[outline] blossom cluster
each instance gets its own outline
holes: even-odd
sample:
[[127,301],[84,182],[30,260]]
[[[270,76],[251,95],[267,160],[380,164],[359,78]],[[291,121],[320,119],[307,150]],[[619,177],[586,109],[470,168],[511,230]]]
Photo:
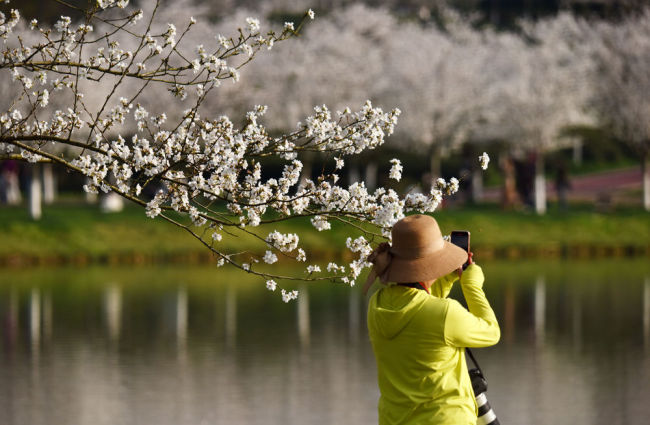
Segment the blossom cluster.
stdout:
[[[228,117],[203,113],[201,106],[222,79],[239,80],[239,68],[252,60],[262,46],[269,47],[298,33],[303,23],[286,23],[281,31],[262,33],[260,20],[248,17],[236,38],[218,35],[212,46],[198,45],[187,51],[183,41],[198,22],[193,16],[182,28],[179,24],[154,25],[154,14],[145,19],[142,11],[128,9],[128,0],[97,0],[98,9],[125,9],[121,18],[113,18],[108,28],[100,18],[79,26],[64,16],[53,26],[58,35],[51,37],[52,30],[33,20],[28,31],[34,42],[31,46],[9,37],[21,17],[16,11],[9,20],[0,16],[0,31],[9,38],[0,65],[20,87],[6,112],[0,114],[0,153],[19,152],[26,161],[52,160],[87,177],[86,192],[114,192],[142,206],[148,218],[160,217],[187,230],[213,252],[220,265],[228,264],[266,279],[266,287],[274,292],[280,279],[332,280],[353,285],[363,270],[371,265],[367,260],[373,244],[390,236],[390,226],[410,212],[433,212],[444,196],[459,190],[456,178],[434,184],[429,193],[401,195],[393,189],[381,187],[370,191],[362,181],[343,186],[338,172],[344,165],[344,157],[380,147],[394,131],[400,112],[397,108],[387,112],[367,101],[356,112],[348,108],[334,113],[325,105],[319,105],[290,134],[272,135],[263,124],[267,108],[259,104],[246,114],[241,127]],[[330,231],[333,222],[348,225],[351,233],[362,232],[362,236],[348,238],[346,246],[356,257],[344,265],[328,263],[325,274],[318,264],[307,265],[301,275],[292,277],[270,273],[260,266],[274,264],[285,258],[304,264],[308,258],[297,233],[266,232],[273,223],[306,216],[317,231]],[[331,156],[335,171],[312,179],[303,174],[302,156],[311,151]],[[222,239],[240,236],[252,237],[259,242],[259,251],[229,252]],[[158,110],[161,86],[176,97],[172,101],[186,105],[181,115]],[[264,177],[264,163],[268,157],[284,162],[280,177]],[[390,179],[400,180],[403,168],[398,158],[391,161]],[[297,291],[280,288],[285,303],[298,297]],[[311,10],[305,14],[305,21],[315,18]]]
[[490,159],[487,153],[485,152],[483,152],[483,154],[479,156],[479,162],[482,169],[485,170],[489,167],[488,166]]

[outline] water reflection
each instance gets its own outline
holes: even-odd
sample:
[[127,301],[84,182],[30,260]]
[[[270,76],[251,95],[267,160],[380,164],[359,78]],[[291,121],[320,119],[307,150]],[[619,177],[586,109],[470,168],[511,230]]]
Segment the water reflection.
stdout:
[[582,315],[582,297],[578,296],[573,296],[571,306],[571,316],[572,332],[571,339],[573,344],[574,352],[577,353],[581,352],[582,346],[583,322]]
[[646,276],[645,281],[645,285],[643,285],[643,341],[646,352],[650,351],[650,277]]
[[5,353],[8,354],[14,351],[18,336],[19,310],[19,300],[17,290],[11,287],[8,296],[7,307],[5,312],[3,315],[3,344]]
[[180,350],[186,348],[188,328],[188,302],[187,291],[185,287],[179,287],[176,292],[176,306],[175,313],[176,333],[177,343]]
[[52,337],[53,327],[53,314],[52,295],[49,290],[44,292],[43,298],[42,313],[42,333],[44,341],[50,341]]
[[308,347],[310,340],[310,327],[309,304],[309,295],[307,287],[304,285],[299,286],[299,293],[297,301],[297,311],[298,333],[300,342],[302,347]]
[[540,346],[544,344],[546,324],[546,288],[545,277],[542,275],[538,275],[536,279],[534,297],[534,321],[535,341]]
[[122,294],[120,286],[114,283],[110,283],[104,292],[104,297],[103,301],[107,334],[110,341],[113,343],[119,342],[121,327],[122,305]]
[[360,333],[359,332],[360,328],[361,310],[361,294],[358,290],[354,290],[350,292],[348,300],[348,313],[349,317],[348,322],[348,327],[350,340],[355,343],[358,341]]
[[29,317],[30,341],[33,355],[37,357],[40,349],[41,315],[40,291],[34,287],[30,292],[29,307]]
[[[5,273],[0,276],[0,316],[2,320],[0,362],[0,424],[17,424],[231,424],[367,424],[376,423],[377,390],[373,357],[365,328],[366,301],[357,288],[323,284],[298,287],[300,294],[294,304],[285,305],[277,295],[264,289],[264,282],[242,280],[240,275],[220,275],[222,285],[214,282],[213,269],[156,269],[125,270],[89,269],[82,278],[73,270],[61,270]],[[476,352],[490,382],[489,398],[503,423],[643,424],[650,413],[645,397],[650,388],[650,270],[646,263],[602,262],[598,264],[485,264],[486,290],[502,326],[502,343]],[[460,297],[458,287],[451,296]]]
[[225,325],[226,345],[229,347],[234,347],[236,341],[237,327],[237,308],[236,287],[229,285],[226,292],[225,299]]

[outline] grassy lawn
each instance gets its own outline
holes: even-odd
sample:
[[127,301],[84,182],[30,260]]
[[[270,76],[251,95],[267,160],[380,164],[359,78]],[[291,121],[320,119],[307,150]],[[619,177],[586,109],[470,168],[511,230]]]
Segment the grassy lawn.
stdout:
[[582,244],[615,246],[617,245],[646,246],[650,244],[650,214],[637,209],[623,208],[607,213],[594,212],[593,206],[573,206],[566,213],[553,208],[545,215],[539,216],[531,212],[503,211],[495,207],[484,207],[451,211],[447,210],[434,214],[445,231],[463,227],[472,232],[472,240],[474,244],[504,247],[512,245],[533,246],[553,244],[578,245]]
[[[42,220],[35,222],[28,218],[25,208],[0,208],[0,258],[7,259],[25,258],[58,260],[70,258],[81,258],[82,262],[104,261],[117,262],[140,257],[162,261],[174,258],[180,261],[203,261],[209,258],[208,250],[188,233],[161,219],[149,219],[139,207],[127,207],[122,213],[104,214],[96,208],[83,205],[57,205],[44,207]],[[509,255],[550,256],[566,255],[567,250],[572,250],[581,255],[647,255],[650,248],[650,214],[636,209],[620,209],[607,213],[595,213],[592,206],[574,206],[567,213],[554,210],[543,216],[523,212],[502,211],[493,205],[452,210],[440,210],[434,214],[441,226],[443,234],[455,229],[471,230],[474,251],[495,256]],[[317,232],[306,218],[286,223],[280,223],[254,230],[259,235],[264,236],[273,230],[299,233],[304,248],[320,257],[339,257],[344,249],[347,232],[343,226],[335,224],[331,231]],[[263,247],[250,236],[229,237],[225,234],[220,246],[228,252],[252,249],[262,251]]]

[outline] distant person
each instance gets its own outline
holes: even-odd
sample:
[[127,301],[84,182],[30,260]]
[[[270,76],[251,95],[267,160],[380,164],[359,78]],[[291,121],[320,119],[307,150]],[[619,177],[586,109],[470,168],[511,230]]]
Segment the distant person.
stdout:
[[515,174],[515,167],[513,159],[509,156],[503,156],[500,161],[503,177],[503,184],[501,196],[501,204],[504,209],[511,209],[517,205],[517,192]]
[[17,162],[13,160],[7,160],[0,163],[0,203],[5,203],[9,205],[16,205],[20,203],[22,199],[19,184],[19,168]]
[[555,184],[557,195],[559,207],[562,211],[567,209],[567,201],[568,193],[571,188],[571,184],[569,175],[568,168],[565,161],[561,159],[558,163],[556,171],[555,180]]
[[518,160],[514,161],[516,178],[516,188],[521,200],[526,207],[534,208],[534,200],[533,196],[536,167],[534,155],[530,154],[525,160]]
[[[468,252],[444,240],[435,219],[425,215],[411,215],[397,222],[392,229],[392,245],[383,242],[368,258],[374,265],[365,286],[366,292],[377,276],[384,282],[396,283],[376,292],[370,299],[368,310],[368,329],[377,364],[378,383],[381,395],[378,406],[379,425],[412,424],[464,425],[476,423],[478,412],[465,359],[465,347],[483,347],[496,344],[500,337],[499,325],[482,289],[484,278],[481,267],[471,263],[463,272],[461,267],[468,259]],[[447,298],[453,284],[459,278],[469,311],[458,302]]]

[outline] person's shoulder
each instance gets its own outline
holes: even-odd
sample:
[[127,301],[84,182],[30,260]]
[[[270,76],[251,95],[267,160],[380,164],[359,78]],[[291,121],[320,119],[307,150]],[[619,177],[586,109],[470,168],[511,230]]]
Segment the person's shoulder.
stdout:
[[442,298],[432,295],[428,294],[421,290],[423,299],[424,303],[431,308],[447,308],[452,303],[457,301],[451,298]]

